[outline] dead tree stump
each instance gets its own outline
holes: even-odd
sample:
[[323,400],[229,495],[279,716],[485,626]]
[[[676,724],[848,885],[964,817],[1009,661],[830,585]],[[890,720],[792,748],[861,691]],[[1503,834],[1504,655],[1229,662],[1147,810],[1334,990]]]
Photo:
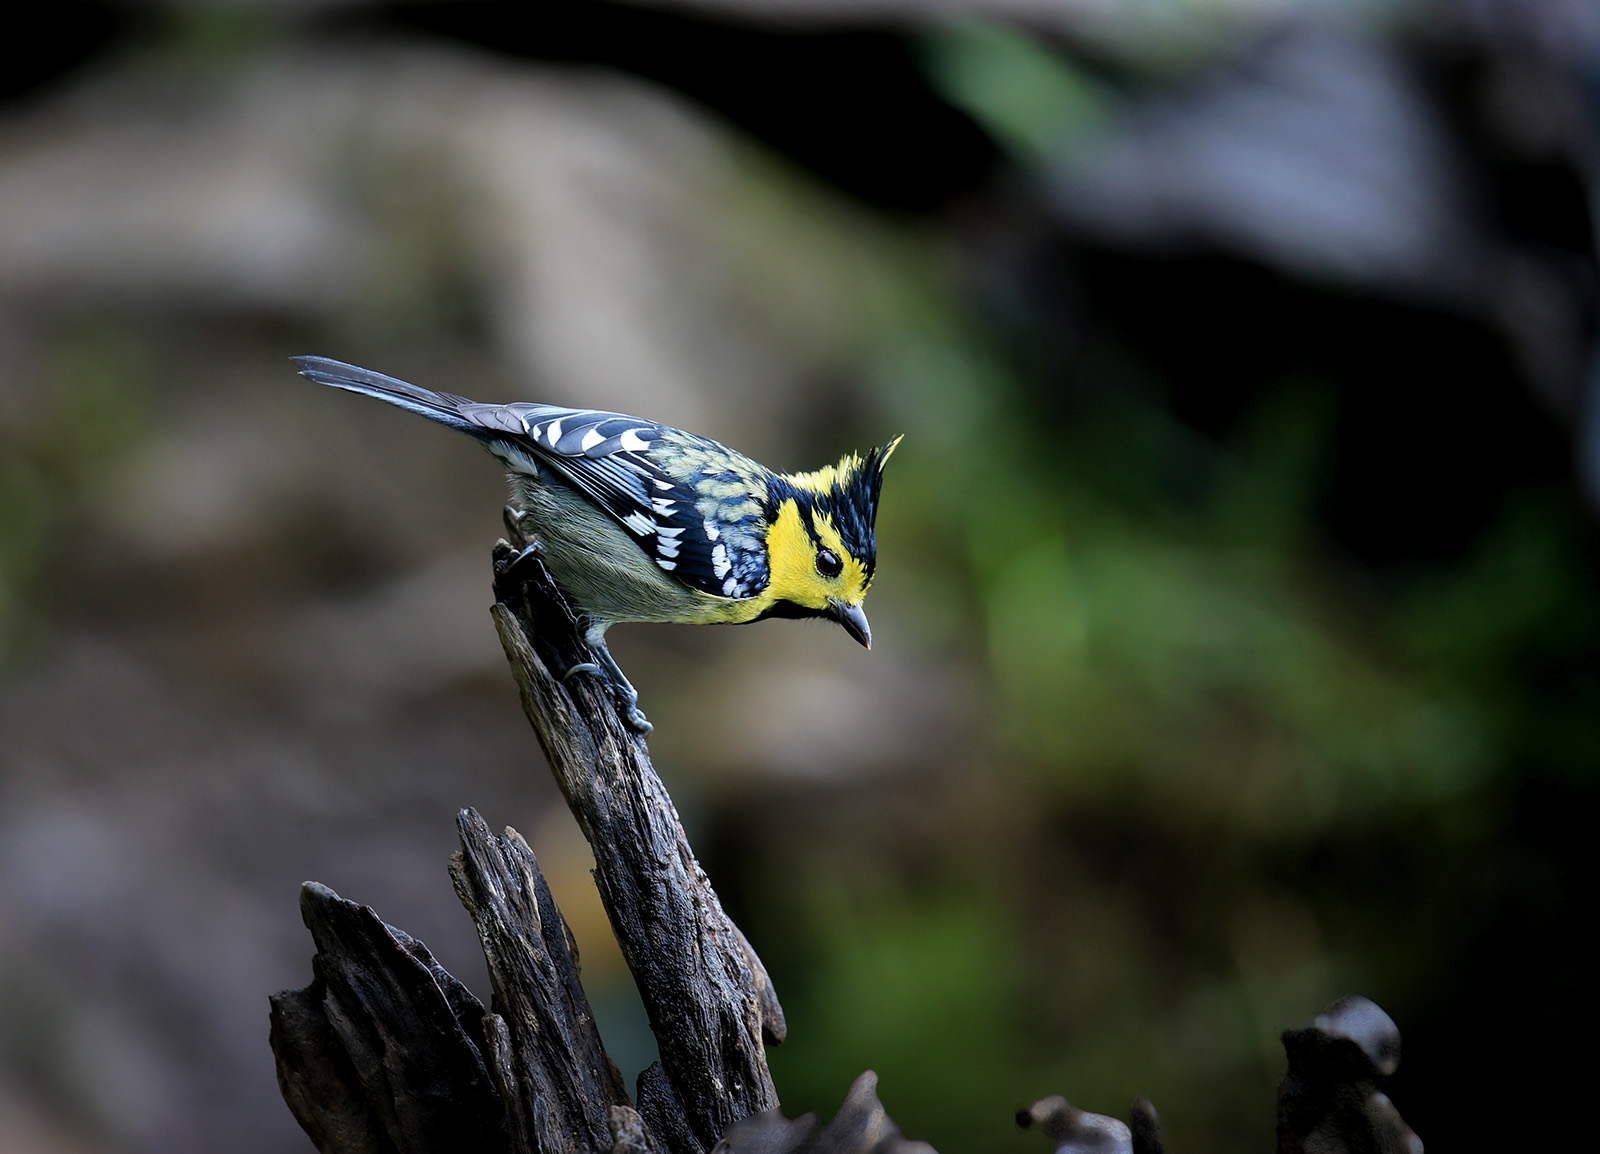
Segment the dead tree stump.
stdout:
[[518,556],[523,542],[496,546],[493,616],[529,717],[559,785],[595,856],[597,886],[656,1035],[661,1060],[639,1078],[637,1112],[597,1033],[581,984],[573,942],[528,846],[514,830],[497,838],[473,810],[458,819],[462,848],[450,864],[454,887],[476,924],[489,968],[494,997],[488,1012],[412,938],[314,882],[302,888],[302,913],[317,948],[312,986],[273,997],[271,1038],[285,1100],[323,1154],[481,1150],[514,1154],[559,1154],[639,1148],[667,1154],[705,1154],[732,1123],[778,1106],[763,1047],[784,1037],[784,1017],[760,960],[727,915],[691,850],[675,808],[651,763],[644,740],[623,722],[604,683],[587,675],[562,680],[572,666],[591,659],[578,622],[536,555]]
[[591,659],[577,623],[542,564],[528,556],[511,568],[513,551],[497,548],[494,618],[523,700],[562,793],[595,854],[597,887],[626,962],[638,986],[662,1058],[639,1079],[640,1109],[650,1129],[677,1153],[711,1148],[731,1122],[778,1105],[762,1041],[782,1041],[785,1021],[763,966],[726,914],[692,851],[675,808],[650,761],[645,740],[622,721],[606,683],[592,676],[562,677],[573,666]]
[[[284,1100],[323,1154],[935,1154],[930,1145],[905,1139],[878,1102],[874,1073],[860,1075],[831,1123],[782,1117],[763,1049],[784,1039],[784,1016],[759,958],[726,914],[691,850],[675,808],[651,763],[644,739],[624,723],[605,682],[563,674],[590,658],[579,624],[538,558],[503,540],[496,546],[493,615],[525,708],[569,806],[594,851],[597,886],[649,1017],[661,1058],[639,1077],[636,1108],[598,1033],[579,978],[576,947],[528,845],[513,829],[499,836],[470,808],[457,818],[461,847],[449,866],[455,889],[477,928],[494,993],[488,1010],[435,960],[423,944],[314,881],[302,886],[301,913],[316,947],[311,985],[271,997],[271,1039]],[[1278,1151],[1416,1154],[1422,1147],[1378,1087],[1398,1060],[1399,1033],[1383,1011],[1364,999],[1345,999],[1307,1029],[1285,1032],[1290,1068],[1279,1091]],[[1017,1114],[1020,1124],[1045,1130],[1059,1154],[1163,1154],[1159,1116],[1144,1098],[1135,1103],[1130,1126],[1051,1097]]]

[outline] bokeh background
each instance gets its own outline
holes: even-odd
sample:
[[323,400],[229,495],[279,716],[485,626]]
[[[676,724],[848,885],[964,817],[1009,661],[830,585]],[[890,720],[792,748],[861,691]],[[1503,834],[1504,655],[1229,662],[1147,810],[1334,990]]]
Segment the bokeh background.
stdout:
[[631,1079],[653,1045],[589,884],[586,854],[523,721],[486,610],[503,481],[464,437],[293,376],[289,354],[329,354],[482,400],[539,399],[637,412],[720,438],[779,468],[808,468],[904,431],[885,486],[870,655],[830,626],[775,622],[738,630],[620,627],[610,636],[658,728],[651,745],[716,885],[772,971],[792,1032],[771,1059],[787,1111],[829,1114],[867,1066],[898,1123],[946,1153],[1038,1150],[1011,1111],[1051,1091],[1106,1114],[1151,1095],[1180,1154],[1270,1149],[1279,1033],[1349,991],[1377,999],[1402,1026],[1407,1052],[1391,1096],[1431,1149],[1571,1148],[1593,1078],[1592,849],[1600,750],[1600,390],[1594,205],[1600,184],[1600,8],[1584,0],[941,0],[91,3],[40,4],[0,42],[0,1139],[8,1154],[310,1150],[275,1090],[265,996],[311,977],[296,887],[314,877],[419,937],[482,996],[484,969],[444,871],[461,805],[528,835],[575,929],[608,1044]]

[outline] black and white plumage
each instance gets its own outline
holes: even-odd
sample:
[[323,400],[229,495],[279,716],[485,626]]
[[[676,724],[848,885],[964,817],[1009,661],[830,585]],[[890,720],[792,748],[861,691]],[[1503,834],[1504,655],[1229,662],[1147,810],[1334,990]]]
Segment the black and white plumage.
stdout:
[[864,645],[871,639],[860,605],[876,567],[873,528],[883,464],[897,442],[811,474],[781,475],[714,441],[661,424],[613,412],[528,403],[485,404],[419,387],[370,370],[320,357],[296,357],[301,373],[315,382],[370,395],[476,438],[508,467],[521,517],[563,591],[586,619],[588,640],[635,726],[648,730],[635,693],[605,648],[604,631],[617,622],[743,623],[769,616],[825,616],[838,621]]

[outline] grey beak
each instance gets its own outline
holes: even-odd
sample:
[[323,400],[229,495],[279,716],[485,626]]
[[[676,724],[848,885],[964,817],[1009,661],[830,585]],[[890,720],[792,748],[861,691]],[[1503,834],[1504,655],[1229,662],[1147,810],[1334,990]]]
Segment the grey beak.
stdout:
[[836,600],[830,599],[834,617],[854,639],[867,649],[871,649],[871,630],[867,619],[861,607],[848,605]]

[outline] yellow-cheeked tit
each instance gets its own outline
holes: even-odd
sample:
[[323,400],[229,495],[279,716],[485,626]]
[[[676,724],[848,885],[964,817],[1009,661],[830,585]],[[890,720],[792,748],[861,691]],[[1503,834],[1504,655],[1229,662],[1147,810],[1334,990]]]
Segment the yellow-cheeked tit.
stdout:
[[599,660],[568,670],[604,675],[632,725],[642,733],[650,730],[634,690],[609,652],[603,634],[618,622],[746,623],[770,617],[824,617],[836,621],[855,639],[870,649],[871,632],[861,605],[874,576],[876,556],[874,527],[884,465],[900,439],[807,474],[779,474],[712,440],[657,423],[611,412],[530,403],[484,404],[422,388],[376,372],[321,357],[293,357],[303,375],[312,381],[376,397],[476,438],[508,468],[519,526],[583,620],[586,640]]

